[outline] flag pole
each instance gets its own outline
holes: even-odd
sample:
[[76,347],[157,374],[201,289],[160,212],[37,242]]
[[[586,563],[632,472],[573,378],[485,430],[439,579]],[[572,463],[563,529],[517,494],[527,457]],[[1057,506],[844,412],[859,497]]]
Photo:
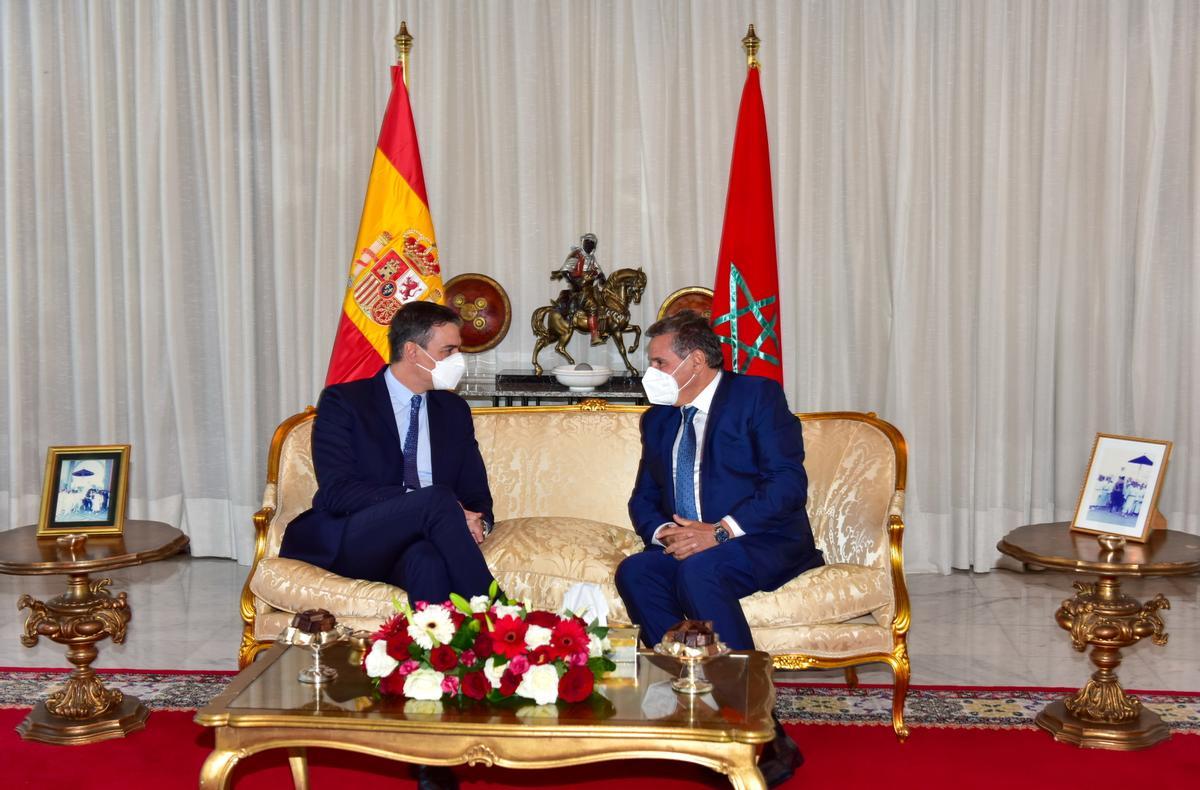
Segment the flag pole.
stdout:
[[397,52],[397,63],[401,65],[405,86],[408,87],[409,65],[409,57],[413,44],[413,39],[408,30],[406,22],[402,20],[400,28],[394,39]]
[[757,36],[755,30],[754,26],[751,22],[746,36],[741,41],[744,50],[747,56],[747,67],[750,69],[760,69],[760,63],[757,58],[757,54],[759,50],[761,41]]

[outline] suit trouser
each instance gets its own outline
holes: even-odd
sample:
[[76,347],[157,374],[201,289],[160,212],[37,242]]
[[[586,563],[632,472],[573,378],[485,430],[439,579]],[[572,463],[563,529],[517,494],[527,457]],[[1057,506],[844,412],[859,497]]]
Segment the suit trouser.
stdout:
[[617,568],[616,585],[632,620],[642,628],[641,639],[648,647],[657,644],[668,629],[684,617],[712,621],[714,630],[729,648],[735,650],[750,650],[754,648],[751,633],[738,599],[760,590],[751,563],[736,538],[680,560],[666,554],[657,545],[626,558]]
[[339,553],[330,570],[343,576],[391,583],[404,589],[410,601],[443,602],[454,592],[467,597],[487,593],[493,578],[467,525],[463,510],[451,489],[441,484],[414,490],[364,509],[350,516],[346,523]]

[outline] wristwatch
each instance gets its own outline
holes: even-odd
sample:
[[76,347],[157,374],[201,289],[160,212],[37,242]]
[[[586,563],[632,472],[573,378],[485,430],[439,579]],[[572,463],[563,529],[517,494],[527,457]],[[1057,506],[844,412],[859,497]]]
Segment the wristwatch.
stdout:
[[731,534],[725,526],[723,522],[718,522],[714,527],[714,537],[717,544],[722,544],[726,542],[731,538]]

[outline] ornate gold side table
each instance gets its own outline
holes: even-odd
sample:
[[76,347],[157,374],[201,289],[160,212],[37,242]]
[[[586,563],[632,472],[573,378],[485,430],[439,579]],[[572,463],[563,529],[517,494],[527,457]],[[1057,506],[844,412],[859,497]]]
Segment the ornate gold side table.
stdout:
[[1169,608],[1169,602],[1161,593],[1143,604],[1120,591],[1120,578],[1185,575],[1200,572],[1200,536],[1171,530],[1154,530],[1147,544],[1127,543],[1117,549],[1107,549],[1094,534],[1071,532],[1067,522],[1027,525],[1010,532],[996,545],[999,551],[1025,563],[1049,569],[1099,575],[1098,582],[1075,582],[1076,596],[1063,602],[1055,615],[1056,622],[1070,634],[1073,647],[1080,652],[1092,645],[1091,661],[1098,669],[1076,694],[1050,704],[1036,717],[1036,724],[1060,741],[1083,747],[1128,750],[1145,748],[1168,738],[1171,733],[1158,715],[1144,708],[1136,697],[1125,693],[1115,673],[1121,661],[1120,651],[1148,636],[1155,645],[1166,645],[1167,637],[1161,611]]
[[36,525],[0,532],[0,573],[15,575],[67,574],[67,592],[44,602],[25,594],[18,600],[18,609],[30,609],[20,641],[30,648],[42,637],[67,646],[67,659],[75,667],[63,688],[36,705],[17,730],[24,739],[56,744],[83,744],[125,735],[143,727],[149,711],[137,698],[105,687],[90,666],[98,653],[96,643],[107,637],[121,644],[131,615],[125,592],[110,593],[110,578],[90,579],[89,574],[147,563],[171,556],[186,547],[189,539],[178,529],[155,521],[126,521],[123,535],[90,535],[82,549],[61,547],[54,538],[36,538]]

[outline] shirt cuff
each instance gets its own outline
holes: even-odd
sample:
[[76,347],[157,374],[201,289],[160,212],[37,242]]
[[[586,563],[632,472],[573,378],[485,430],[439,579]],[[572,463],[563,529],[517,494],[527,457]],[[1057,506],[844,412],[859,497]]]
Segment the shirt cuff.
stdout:
[[720,520],[724,521],[730,533],[734,537],[739,537],[745,534],[745,533],[735,519],[731,516],[727,516]]
[[664,527],[675,526],[674,522],[668,522],[660,525],[655,531],[652,537],[652,544],[660,546],[666,546],[658,538],[658,532],[662,530]]

